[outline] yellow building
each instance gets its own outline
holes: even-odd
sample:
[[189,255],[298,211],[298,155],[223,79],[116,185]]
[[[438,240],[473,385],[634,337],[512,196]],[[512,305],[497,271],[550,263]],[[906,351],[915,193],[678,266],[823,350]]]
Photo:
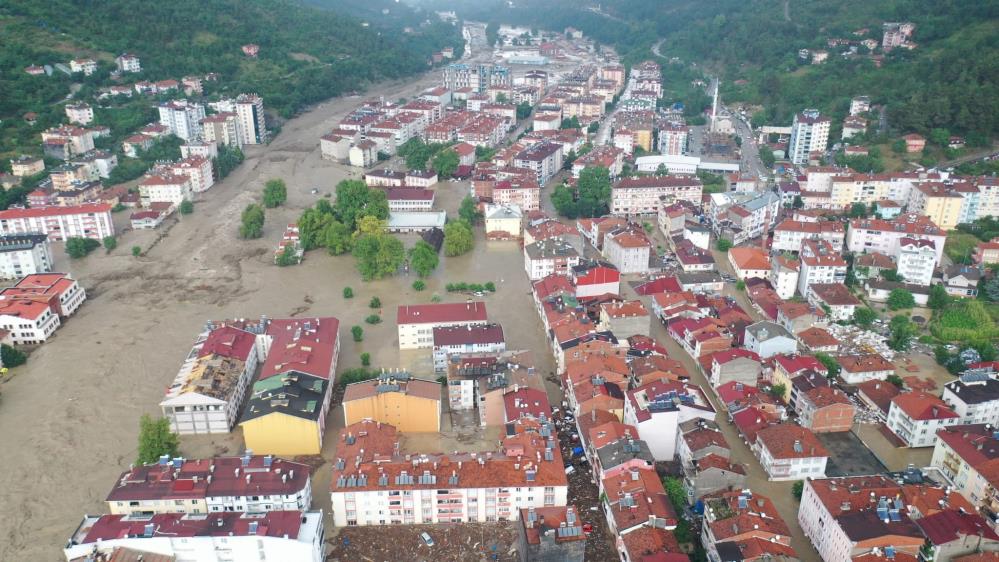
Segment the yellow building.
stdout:
[[284,456],[313,455],[320,454],[326,419],[330,402],[330,384],[328,380],[294,371],[258,380],[253,386],[253,392],[240,423],[243,430],[246,447],[256,453]]
[[401,432],[440,432],[442,384],[432,381],[412,378],[408,373],[382,373],[377,379],[351,384],[346,387],[343,401],[344,417],[346,426],[368,419],[393,425]]
[[919,185],[914,187],[910,195],[908,210],[928,217],[940,228],[944,230],[953,230],[960,221],[963,197],[948,186],[941,183],[933,182]]

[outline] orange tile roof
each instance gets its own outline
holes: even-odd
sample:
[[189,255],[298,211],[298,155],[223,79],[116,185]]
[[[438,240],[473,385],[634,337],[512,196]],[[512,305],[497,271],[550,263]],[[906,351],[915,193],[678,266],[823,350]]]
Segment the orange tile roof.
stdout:
[[766,270],[770,268],[770,261],[766,252],[758,248],[738,247],[729,249],[729,255],[738,268],[742,270]]
[[[765,446],[775,459],[805,458],[816,457],[828,457],[828,452],[812,431],[793,424],[779,424],[762,429],[757,434],[757,442]],[[800,445],[799,450],[794,449],[796,443]]]

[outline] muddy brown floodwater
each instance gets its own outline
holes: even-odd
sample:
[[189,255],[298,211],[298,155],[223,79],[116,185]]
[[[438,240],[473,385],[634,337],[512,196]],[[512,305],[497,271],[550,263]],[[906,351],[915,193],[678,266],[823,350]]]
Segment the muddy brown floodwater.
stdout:
[[[357,97],[332,100],[285,124],[282,133],[269,146],[248,148],[246,162],[197,201],[194,214],[169,221],[155,231],[127,232],[110,255],[97,252],[83,260],[70,262],[58,244],[56,269],[71,272],[88,291],[89,299],[64,326],[0,387],[0,514],[0,560],[59,560],[62,546],[85,513],[105,513],[103,502],[119,473],[135,460],[139,416],[159,413],[157,405],[205,321],[212,318],[303,315],[334,315],[343,322],[340,370],[360,365],[359,353],[370,352],[374,367],[429,366],[429,353],[400,356],[396,341],[395,308],[400,304],[429,302],[435,291],[447,302],[465,298],[444,293],[443,286],[451,281],[496,282],[497,292],[484,298],[491,319],[504,325],[509,346],[534,350],[539,373],[553,369],[533,306],[518,244],[485,242],[480,233],[474,253],[457,258],[444,258],[422,293],[409,288],[415,277],[403,276],[362,284],[350,256],[333,257],[314,250],[299,267],[277,268],[270,259],[285,226],[344,178],[360,177],[359,172],[320,158],[318,139],[361,100]],[[287,180],[290,198],[284,207],[267,211],[263,239],[245,242],[236,237],[240,210],[258,199],[265,180],[278,177]],[[189,457],[238,451],[243,443],[238,431],[229,436],[181,439],[182,453]],[[368,94],[393,99],[416,94],[438,81],[436,70],[416,79],[383,85]],[[438,205],[453,214],[468,188],[467,183],[438,183]],[[317,508],[329,509],[328,467],[319,467],[314,488]],[[363,323],[371,296],[380,297],[384,322],[373,327]],[[471,444],[445,436],[436,441],[419,439],[415,446],[470,449]],[[348,332],[355,323],[365,328],[365,341],[355,345]],[[340,410],[332,412],[329,426],[343,426]],[[345,285],[355,289],[352,301],[341,298]],[[146,250],[140,259],[130,256],[134,244]],[[405,238],[408,247],[416,238]]]

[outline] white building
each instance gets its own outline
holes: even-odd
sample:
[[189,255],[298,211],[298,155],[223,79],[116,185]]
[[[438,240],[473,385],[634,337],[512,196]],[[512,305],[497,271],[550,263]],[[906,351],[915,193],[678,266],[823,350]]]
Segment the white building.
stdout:
[[484,215],[485,231],[488,236],[495,236],[507,238],[519,238],[521,234],[523,215],[520,209],[517,205],[503,205],[485,204]]
[[158,105],[160,125],[166,126],[170,133],[184,140],[196,140],[200,137],[202,129],[202,121],[206,116],[205,109],[203,105],[185,100],[174,100]]
[[921,391],[912,391],[900,394],[892,399],[886,422],[889,429],[905,442],[907,446],[912,448],[934,446],[938,430],[950,425],[954,425],[960,422],[960,416],[939,398]]
[[86,76],[92,75],[97,69],[97,63],[92,59],[73,59],[69,61],[69,66],[72,73],[82,72]]
[[455,354],[481,353],[498,353],[507,350],[502,326],[498,324],[490,324],[474,325],[469,324],[462,326],[441,326],[433,329],[433,356],[435,372],[446,372],[448,359]]
[[9,279],[20,278],[26,275],[37,273],[45,273],[51,271],[53,260],[49,238],[44,234],[31,233],[27,234],[0,236],[0,278]]
[[823,221],[805,222],[788,219],[783,221],[775,227],[771,251],[775,253],[787,251],[792,252],[800,251],[803,241],[820,239],[829,242],[836,252],[842,252],[846,232],[843,223],[839,221]]
[[612,186],[610,208],[611,214],[624,216],[657,214],[662,205],[669,205],[679,201],[686,201],[700,207],[703,185],[696,176],[678,176],[666,175],[660,176],[631,177],[622,179]]
[[398,307],[397,314],[398,337],[400,350],[411,349],[432,348],[434,344],[433,332],[435,328],[447,326],[458,326],[481,325],[487,323],[486,305],[482,302],[468,302],[466,303],[439,303],[423,305],[403,305]]
[[763,360],[778,354],[793,354],[797,352],[797,341],[787,330],[778,324],[767,321],[760,321],[746,327],[744,338],[744,347],[755,353]]
[[989,424],[996,427],[999,432],[999,380],[990,375],[975,373],[968,373],[955,380],[945,384],[941,399],[957,413],[962,424]]
[[768,279],[779,297],[786,300],[792,298],[796,292],[799,274],[800,262],[785,257],[781,255],[774,257],[771,261],[771,271]]
[[201,333],[160,404],[163,415],[169,420],[172,431],[182,434],[228,433],[236,422],[247,389],[261,358],[257,343],[258,335],[228,325]]
[[237,118],[237,130],[242,144],[261,144],[267,141],[267,137],[263,101],[261,97],[254,94],[241,94],[235,100],[234,107]]
[[770,426],[759,431],[753,448],[762,466],[772,481],[791,480],[800,480],[808,478],[824,478],[829,453],[811,431],[806,428],[789,423]]
[[191,199],[193,192],[191,177],[184,175],[169,173],[165,174],[155,174],[144,177],[139,184],[140,198],[144,207],[148,207],[150,203],[159,202],[165,202],[179,205],[182,201]]
[[65,112],[69,121],[69,122],[82,125],[86,125],[92,122],[94,118],[94,112],[92,106],[84,102],[78,102],[80,103],[67,104],[65,107]]
[[673,461],[676,451],[676,440],[679,424],[689,420],[698,418],[713,421],[715,417],[715,411],[699,386],[662,380],[649,383],[627,392],[625,399],[623,422],[638,428],[638,438],[646,441],[654,458],[658,461]]
[[858,96],[851,99],[849,114],[853,116],[868,112],[870,109],[870,98],[867,96]]
[[845,282],[847,270],[847,263],[840,252],[834,250],[830,244],[823,240],[805,240],[802,245],[800,255],[800,264],[798,280],[798,291],[805,297],[808,293],[808,287],[814,284],[822,284],[841,283]]
[[901,238],[908,238],[932,241],[936,250],[936,264],[940,263],[946,238],[946,232],[939,228],[927,216],[920,216],[913,213],[903,213],[891,221],[879,219],[859,219],[851,220],[846,239],[847,250],[856,254],[877,252],[895,258],[899,255]]
[[116,58],[115,62],[119,72],[136,73],[141,72],[141,65],[139,57],[135,55],[127,53],[124,53]]
[[113,236],[115,232],[111,214],[111,204],[85,204],[71,207],[39,207],[24,209],[9,209],[0,211],[0,235],[14,235],[34,233],[48,234],[49,239],[64,241],[71,237],[82,237],[100,240],[108,236]]
[[562,168],[563,156],[563,144],[545,141],[536,144],[518,153],[513,160],[513,167],[529,169],[535,172],[537,182],[543,186]]
[[169,514],[123,516],[119,515],[85,516],[64,549],[66,560],[82,559],[97,552],[110,556],[115,548],[126,548],[155,555],[163,555],[190,562],[218,562],[238,560],[280,560],[284,562],[322,562],[324,558],[324,514],[320,511],[276,511],[264,514],[236,512],[195,515]]
[[524,247],[525,270],[528,274],[530,280],[535,281],[553,274],[569,276],[572,268],[579,264],[581,259],[578,250],[563,238],[557,237],[537,241]]
[[29,300],[17,299],[0,299],[0,328],[10,333],[10,341],[15,345],[34,345],[44,343],[55,331],[61,324],[59,316],[46,303]]
[[989,508],[993,501],[994,488],[992,483],[995,479],[993,466],[994,454],[999,448],[995,427],[982,424],[952,425],[938,431],[930,465],[939,468],[953,483],[955,489],[977,508]]
[[933,241],[904,237],[899,240],[899,251],[897,257],[897,273],[903,277],[906,282],[923,286],[928,286],[932,282],[937,253]]
[[795,165],[807,165],[809,161],[809,155],[814,152],[822,152],[826,150],[831,122],[830,118],[821,116],[819,111],[814,109],[807,109],[803,112],[795,115],[792,125],[792,129],[788,151],[789,158]]
[[621,274],[638,273],[644,273],[649,270],[650,258],[652,254],[652,244],[644,234],[633,232],[629,230],[618,232],[605,233],[602,252],[605,258],[618,269]]

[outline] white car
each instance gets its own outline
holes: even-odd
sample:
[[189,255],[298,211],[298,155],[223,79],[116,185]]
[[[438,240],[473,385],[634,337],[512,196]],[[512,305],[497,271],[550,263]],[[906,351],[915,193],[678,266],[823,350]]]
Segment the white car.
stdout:
[[420,537],[427,546],[432,547],[436,544],[435,543],[431,536],[426,532],[422,532],[420,536]]

